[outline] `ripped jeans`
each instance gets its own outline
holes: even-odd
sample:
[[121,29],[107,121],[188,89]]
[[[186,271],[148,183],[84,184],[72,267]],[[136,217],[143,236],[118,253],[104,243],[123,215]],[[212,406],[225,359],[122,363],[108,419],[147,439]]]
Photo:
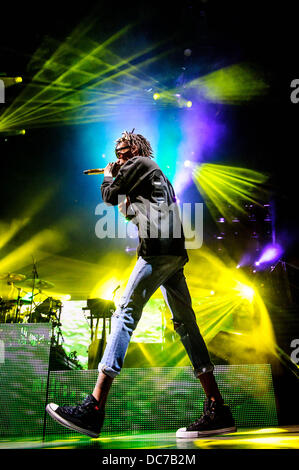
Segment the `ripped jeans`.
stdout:
[[141,317],[144,306],[156,290],[160,287],[164,298],[171,312],[175,330],[179,335],[189,357],[196,377],[202,374],[213,370],[214,366],[211,361],[206,345],[197,325],[195,314],[192,308],[191,299],[183,270],[186,258],[182,256],[162,255],[161,256],[139,257],[131,274],[123,295],[118,306],[111,319],[111,332],[108,338],[106,347],[98,369],[111,377],[115,377],[120,373],[128,346],[133,332]]

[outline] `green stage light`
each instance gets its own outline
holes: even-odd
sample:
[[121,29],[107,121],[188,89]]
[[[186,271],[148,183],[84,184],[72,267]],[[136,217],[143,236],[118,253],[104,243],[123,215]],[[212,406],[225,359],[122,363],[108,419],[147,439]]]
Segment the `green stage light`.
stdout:
[[0,128],[0,136],[11,137],[9,136],[24,135],[26,134],[26,130],[24,129],[13,129],[7,130],[1,129],[1,125]]
[[[260,96],[264,95],[268,92],[269,86],[258,72],[246,63],[241,63],[228,66],[216,71],[188,82],[184,86],[184,92],[192,92],[198,101],[209,101],[217,103],[239,104],[250,101]],[[187,100],[182,94],[181,88],[164,90],[161,94],[165,106],[171,104],[175,106],[191,108],[193,104],[192,100]]]
[[269,192],[265,187],[268,177],[267,175],[250,169],[214,164],[202,164],[193,170],[193,179],[199,191],[205,200],[212,215],[216,218],[219,214],[226,219],[227,222],[231,223],[234,216],[241,213],[245,214],[244,203],[249,201],[257,204],[261,204],[268,200]]
[[161,97],[159,93],[154,93],[153,95],[153,99],[156,100],[160,99],[160,97]]
[[7,88],[16,84],[22,83],[23,80],[22,77],[13,77],[1,76],[0,74],[1,82],[2,80],[6,88]]
[[170,51],[166,49],[153,55],[154,51],[169,40],[143,47],[135,48],[123,57],[119,56],[118,51],[124,38],[135,25],[128,25],[101,43],[97,43],[91,39],[87,35],[91,28],[87,27],[78,28],[64,43],[60,44],[50,58],[42,56],[42,51],[36,51],[36,60],[41,64],[41,68],[12,104],[3,111],[0,117],[0,131],[12,130],[25,124],[27,128],[49,126],[57,124],[75,124],[95,122],[113,117],[117,112],[118,106],[126,99],[131,99],[134,93],[134,99],[145,105],[150,97],[142,91],[151,87],[152,79],[148,74],[148,67],[166,56]]
[[220,103],[239,104],[243,102],[247,102],[252,100],[267,93],[269,86],[258,72],[246,63],[232,65],[213,72],[204,76],[193,80],[185,85],[185,89],[193,89],[200,99]]

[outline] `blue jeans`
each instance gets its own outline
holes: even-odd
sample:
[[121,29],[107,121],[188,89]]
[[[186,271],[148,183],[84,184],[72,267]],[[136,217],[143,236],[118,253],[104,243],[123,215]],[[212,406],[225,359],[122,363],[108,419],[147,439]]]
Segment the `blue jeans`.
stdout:
[[214,369],[206,346],[197,324],[195,314],[192,308],[191,299],[183,270],[186,258],[182,256],[160,255],[162,256],[139,257],[131,274],[123,295],[118,306],[111,319],[111,330],[103,356],[97,369],[110,377],[114,377],[120,373],[131,336],[141,317],[144,306],[156,290],[160,287],[164,298],[171,312],[175,330],[179,335],[192,364],[196,377]]

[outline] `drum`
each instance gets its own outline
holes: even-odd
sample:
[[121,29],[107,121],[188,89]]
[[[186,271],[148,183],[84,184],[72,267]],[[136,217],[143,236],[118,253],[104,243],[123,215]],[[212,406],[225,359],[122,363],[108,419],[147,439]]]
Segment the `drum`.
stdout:
[[32,322],[36,323],[41,322],[49,322],[55,319],[57,319],[57,313],[60,309],[62,304],[62,301],[49,297],[36,306],[32,314]]

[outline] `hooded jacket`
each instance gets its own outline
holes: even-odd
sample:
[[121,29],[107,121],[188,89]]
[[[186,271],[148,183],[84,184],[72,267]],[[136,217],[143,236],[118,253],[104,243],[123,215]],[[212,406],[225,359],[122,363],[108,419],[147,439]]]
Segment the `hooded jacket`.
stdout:
[[118,205],[125,196],[129,197],[130,203],[126,217],[138,226],[139,244],[136,255],[144,257],[163,255],[171,255],[184,256],[188,259],[187,252],[185,248],[185,238],[173,187],[158,165],[150,157],[134,156],[122,165],[115,179],[105,175],[101,188],[102,197],[104,202],[109,205]]

